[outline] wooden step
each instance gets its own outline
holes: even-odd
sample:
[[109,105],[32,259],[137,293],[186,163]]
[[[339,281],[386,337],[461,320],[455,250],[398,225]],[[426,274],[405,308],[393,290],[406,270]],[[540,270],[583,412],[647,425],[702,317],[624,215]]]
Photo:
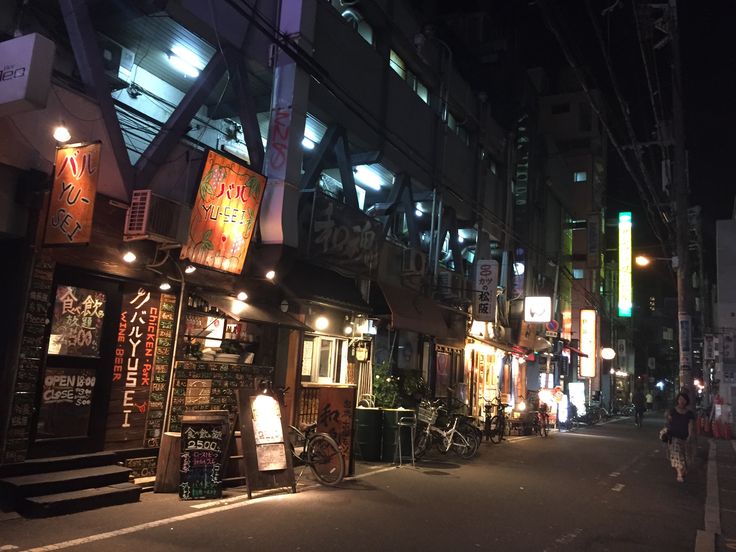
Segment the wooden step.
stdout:
[[3,508],[16,509],[19,499],[26,497],[37,496],[68,492],[93,487],[102,487],[119,483],[128,483],[131,470],[122,466],[112,465],[78,469],[9,477],[0,479],[0,493]]
[[27,497],[20,499],[17,505],[17,511],[27,517],[44,517],[67,514],[109,506],[138,502],[142,490],[140,486],[125,482],[100,487],[90,488],[39,496]]
[[34,459],[28,460],[24,462],[0,465],[0,479],[10,477],[84,468],[116,464],[120,459],[115,452],[99,452],[87,454]]

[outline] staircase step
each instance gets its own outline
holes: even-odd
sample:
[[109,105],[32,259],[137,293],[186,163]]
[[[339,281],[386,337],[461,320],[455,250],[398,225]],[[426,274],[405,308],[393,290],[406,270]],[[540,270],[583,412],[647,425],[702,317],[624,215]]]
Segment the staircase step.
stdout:
[[102,487],[119,483],[127,483],[132,470],[121,466],[112,465],[60,471],[11,477],[0,479],[0,495],[3,501],[3,507],[15,508],[15,505],[20,498],[73,491],[91,487]]
[[34,459],[28,460],[24,462],[7,464],[0,466],[0,479],[10,477],[76,469],[115,464],[120,460],[117,454],[113,452],[99,452],[86,454]]
[[67,514],[109,506],[137,502],[142,491],[141,487],[132,483],[118,483],[111,485],[77,490],[40,496],[27,497],[20,500],[17,507],[18,512],[27,517],[44,517]]

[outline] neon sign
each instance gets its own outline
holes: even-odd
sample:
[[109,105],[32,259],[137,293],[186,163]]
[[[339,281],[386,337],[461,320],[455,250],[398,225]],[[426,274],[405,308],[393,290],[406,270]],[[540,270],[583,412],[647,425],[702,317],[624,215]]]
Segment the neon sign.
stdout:
[[618,313],[619,317],[632,317],[633,296],[632,281],[632,216],[631,212],[621,212],[619,215],[619,275],[618,304]]

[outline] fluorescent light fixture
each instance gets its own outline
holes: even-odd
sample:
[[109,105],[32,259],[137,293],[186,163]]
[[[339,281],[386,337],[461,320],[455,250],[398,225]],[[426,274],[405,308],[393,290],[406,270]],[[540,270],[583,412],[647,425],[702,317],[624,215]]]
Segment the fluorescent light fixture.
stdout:
[[174,45],[167,56],[170,64],[185,75],[194,78],[198,77],[204,66],[201,60],[192,52],[180,45]]
[[137,257],[134,252],[129,250],[124,253],[123,258],[124,262],[129,263],[133,263],[137,258]]
[[184,271],[186,274],[190,274],[196,271],[197,270],[195,266],[193,265],[187,265]]
[[363,187],[367,187],[374,190],[379,191],[381,188],[382,181],[380,176],[376,173],[374,169],[366,165],[359,165],[355,167],[354,172],[356,183]]
[[243,291],[240,291],[237,295],[237,299],[240,301],[246,301],[248,297],[247,293]]
[[303,148],[309,150],[313,150],[316,146],[315,142],[305,136],[302,140],[301,143]]
[[71,138],[71,135],[68,129],[65,125],[62,124],[54,128],[53,137],[57,142],[64,143],[68,142]]
[[462,243],[464,242],[464,238],[458,234],[458,243]]

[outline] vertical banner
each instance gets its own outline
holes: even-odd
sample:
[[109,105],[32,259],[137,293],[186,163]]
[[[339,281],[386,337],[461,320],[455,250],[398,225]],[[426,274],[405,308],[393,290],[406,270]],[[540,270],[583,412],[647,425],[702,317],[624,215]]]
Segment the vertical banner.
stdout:
[[712,334],[705,334],[703,337],[703,360],[707,361],[711,361],[715,360],[715,336]]
[[243,268],[263,196],[265,185],[265,177],[252,171],[246,167],[210,150],[207,156],[191,216],[187,242],[181,250],[180,259],[188,259],[197,264],[235,274],[240,274]]
[[734,346],[734,332],[727,330],[723,332],[721,340],[722,346],[721,344],[722,355],[723,359],[727,361],[736,359],[736,349]]
[[619,272],[618,301],[618,313],[619,317],[631,317],[633,304],[632,273],[632,216],[631,212],[621,212],[619,215],[619,221],[618,225],[619,233]]
[[44,245],[68,245],[87,244],[90,240],[99,169],[101,143],[97,142],[89,144],[78,144],[57,148],[56,153],[53,182],[44,239]]
[[678,314],[679,330],[680,360],[680,370],[691,370],[692,366],[692,323],[690,315],[680,313]]
[[154,370],[156,339],[160,315],[160,295],[142,287],[133,293],[129,292],[123,294],[122,307],[118,327],[112,375],[112,384],[109,413],[107,421],[106,446],[122,449],[142,447],[144,443],[151,380]]
[[597,335],[597,314],[595,310],[589,309],[584,309],[580,311],[580,350],[588,356],[586,357],[581,357],[580,360],[579,372],[581,377],[588,377],[593,378],[596,374],[596,361],[597,353],[596,349]]
[[498,285],[499,269],[499,263],[494,260],[478,260],[476,263],[476,271],[473,292],[473,319],[479,321],[491,322],[495,321],[496,307],[496,293]]

